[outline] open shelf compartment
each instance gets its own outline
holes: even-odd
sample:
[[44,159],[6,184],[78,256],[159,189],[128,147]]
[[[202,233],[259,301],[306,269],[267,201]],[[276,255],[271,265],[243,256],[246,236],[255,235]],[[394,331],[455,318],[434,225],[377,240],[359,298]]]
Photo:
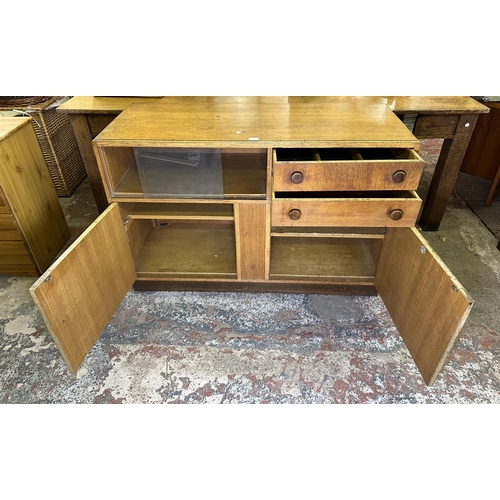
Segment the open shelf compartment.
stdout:
[[365,237],[361,234],[357,237],[330,236],[320,233],[318,235],[292,234],[273,232],[271,239],[270,279],[282,280],[339,281],[353,282],[360,281],[373,281],[383,240],[378,233],[376,238],[370,237]]
[[230,220],[172,220],[168,221],[162,218],[146,219],[132,217],[128,225],[127,230],[129,241],[136,264],[137,278],[194,279],[216,280],[221,279],[236,279],[237,275],[236,266],[236,252],[234,222]]
[[[244,149],[220,149],[222,173],[222,193],[211,194],[204,192],[194,196],[190,194],[183,195],[167,194],[169,190],[168,185],[155,190],[166,195],[145,193],[141,177],[154,173],[157,179],[161,179],[168,184],[169,178],[168,172],[163,172],[159,177],[158,172],[161,167],[161,161],[157,162],[155,169],[143,171],[140,176],[133,147],[126,147],[98,146],[98,156],[102,165],[103,175],[106,180],[109,191],[113,200],[119,201],[125,198],[142,199],[150,198],[161,199],[182,199],[183,197],[209,199],[265,199],[267,183],[267,149],[260,148]],[[193,184],[198,185],[200,180],[198,175],[193,170]],[[193,169],[188,165],[178,165],[179,168]],[[154,155],[154,148],[147,148],[150,155]],[[216,151],[216,149],[206,148],[202,151]],[[169,162],[163,162],[167,171]],[[158,148],[159,152],[164,148]]]

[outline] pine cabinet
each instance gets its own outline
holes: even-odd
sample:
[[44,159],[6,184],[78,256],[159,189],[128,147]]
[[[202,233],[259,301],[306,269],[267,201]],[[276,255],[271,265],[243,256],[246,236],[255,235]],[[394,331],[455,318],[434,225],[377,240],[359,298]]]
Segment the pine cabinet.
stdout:
[[39,276],[47,269],[69,237],[69,229],[58,199],[47,167],[31,124],[32,118],[3,117],[0,120],[0,274],[23,276]]

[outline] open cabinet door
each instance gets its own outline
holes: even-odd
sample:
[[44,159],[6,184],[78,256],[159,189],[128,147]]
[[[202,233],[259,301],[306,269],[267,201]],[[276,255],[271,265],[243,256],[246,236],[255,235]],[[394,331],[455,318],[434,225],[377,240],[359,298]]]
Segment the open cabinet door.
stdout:
[[136,278],[135,267],[124,226],[120,214],[118,205],[112,203],[96,220],[30,288],[30,292],[58,348],[71,371],[76,371],[132,285]]
[[433,384],[443,365],[449,352],[471,309],[473,302],[467,293],[438,256],[414,227],[408,228],[387,228],[375,278],[375,285],[408,349],[428,386]]

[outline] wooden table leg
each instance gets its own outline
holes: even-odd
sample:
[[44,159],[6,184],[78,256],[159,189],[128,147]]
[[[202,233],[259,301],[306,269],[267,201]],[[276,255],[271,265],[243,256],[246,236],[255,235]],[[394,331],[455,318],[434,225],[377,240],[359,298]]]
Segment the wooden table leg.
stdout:
[[460,168],[461,164],[478,118],[478,115],[461,115],[454,135],[452,139],[445,139],[441,151],[423,208],[419,223],[423,230],[430,231],[434,231],[438,230],[448,202],[453,190]]
[[82,114],[68,114],[85,168],[90,181],[91,187],[99,213],[102,213],[109,205],[99,171],[92,145],[92,139],[86,115]]
[[486,208],[490,206],[495,196],[496,190],[499,184],[500,180],[500,165],[499,165],[494,179],[490,188],[485,204]]

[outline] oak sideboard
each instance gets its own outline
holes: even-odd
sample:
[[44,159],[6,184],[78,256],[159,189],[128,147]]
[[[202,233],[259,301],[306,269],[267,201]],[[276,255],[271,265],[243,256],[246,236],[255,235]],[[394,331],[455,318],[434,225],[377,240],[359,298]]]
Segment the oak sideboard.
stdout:
[[419,142],[385,103],[348,101],[328,103],[191,102],[131,104],[93,140],[93,148],[109,206],[88,229],[29,290],[70,370],[76,371],[131,286],[140,290],[185,290],[349,294],[380,294],[426,383],[433,384],[474,302],[414,226],[422,203],[416,192],[424,163],[418,154]]

